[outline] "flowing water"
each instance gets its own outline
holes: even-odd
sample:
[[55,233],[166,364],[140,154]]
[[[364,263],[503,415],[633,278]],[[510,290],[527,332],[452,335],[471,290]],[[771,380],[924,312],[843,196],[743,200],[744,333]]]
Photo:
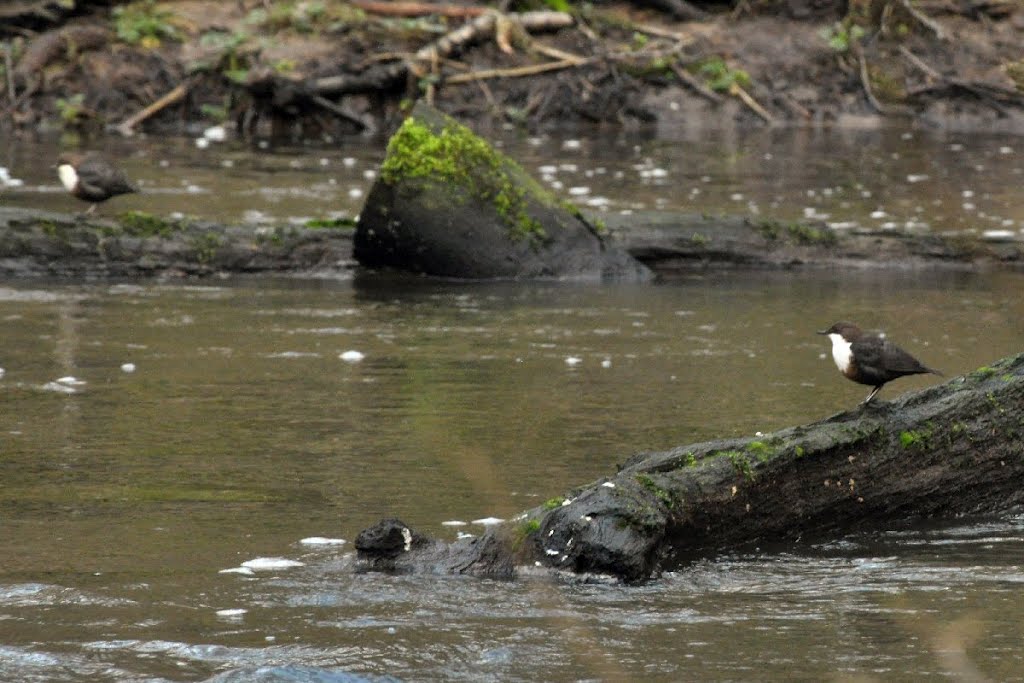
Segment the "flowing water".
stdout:
[[[462,284],[386,278],[346,280],[258,279],[100,283],[0,281],[0,681],[346,681],[364,679],[499,681],[871,680],[1022,680],[1024,516],[954,520],[932,527],[890,525],[871,533],[710,558],[642,586],[591,585],[535,578],[515,582],[351,573],[352,540],[359,529],[390,515],[441,539],[484,529],[476,520],[508,517],[608,473],[631,454],[709,438],[754,434],[821,418],[856,404],[867,392],[839,376],[818,330],[843,317],[877,328],[952,377],[1024,347],[1024,273],[864,272],[706,273],[654,285],[533,283]],[[1024,141],[1004,138],[975,142],[902,133],[776,133],[706,142],[614,141],[607,149],[590,140],[537,147],[530,139],[508,139],[505,144],[548,182],[597,209],[695,208],[705,196],[716,210],[759,210],[766,215],[832,214],[829,220],[875,226],[877,210],[914,229],[1021,229]],[[281,221],[357,211],[380,148],[194,151],[190,143],[154,140],[149,161],[126,154],[126,161],[152,191],[108,203],[164,213],[188,205],[192,214]],[[24,185],[3,190],[0,201],[73,209],[41,167],[5,162]],[[918,376],[885,387],[882,400],[939,380]],[[14,158],[45,159],[47,152],[17,148]]]

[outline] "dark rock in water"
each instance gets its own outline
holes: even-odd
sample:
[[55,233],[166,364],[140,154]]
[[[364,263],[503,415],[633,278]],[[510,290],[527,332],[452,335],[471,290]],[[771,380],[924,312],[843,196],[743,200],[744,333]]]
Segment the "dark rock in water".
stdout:
[[360,532],[355,540],[355,548],[359,551],[374,556],[385,558],[392,558],[404,552],[408,552],[413,546],[420,547],[427,540],[420,534],[412,530],[398,518],[388,518],[380,521],[376,524]]
[[461,124],[421,102],[392,138],[378,177],[362,210],[354,238],[354,255],[361,264],[372,267],[383,266],[435,276],[472,279],[509,278],[648,279],[650,271],[625,251],[611,243],[602,227],[588,222],[575,207],[554,197],[513,161],[504,156]]
[[484,575],[492,577],[511,577],[514,573],[513,558],[505,541],[488,534],[480,538],[466,538],[450,544],[432,539],[412,529],[399,519],[387,518],[360,532],[355,540],[359,568],[366,570],[439,574],[455,574]]

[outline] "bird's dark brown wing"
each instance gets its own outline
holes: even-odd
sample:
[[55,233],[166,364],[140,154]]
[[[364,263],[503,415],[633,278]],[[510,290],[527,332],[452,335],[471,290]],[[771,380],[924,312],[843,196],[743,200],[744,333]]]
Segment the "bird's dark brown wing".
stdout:
[[892,379],[904,375],[924,373],[938,373],[925,366],[903,349],[887,340],[876,336],[870,336],[857,340],[850,346],[858,365],[863,369],[872,368],[882,378]]
[[90,155],[85,158],[76,169],[78,175],[79,191],[85,197],[94,201],[101,201],[110,197],[126,193],[137,192],[138,188],[132,183],[127,178],[121,171],[105,160],[99,157]]

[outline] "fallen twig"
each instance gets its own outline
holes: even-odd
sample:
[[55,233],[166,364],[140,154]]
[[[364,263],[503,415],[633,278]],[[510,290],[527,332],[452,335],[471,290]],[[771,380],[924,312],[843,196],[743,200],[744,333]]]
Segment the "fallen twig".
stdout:
[[911,5],[910,0],[896,0],[900,7],[904,9],[912,18],[933,33],[938,40],[943,41],[947,40],[946,33],[939,23]]
[[373,14],[409,17],[435,15],[458,18],[477,17],[493,10],[484,7],[425,3],[426,2],[398,1],[394,2],[375,0],[350,0],[348,4]]
[[527,76],[550,71],[579,66],[593,61],[597,58],[586,59],[582,63],[576,58],[512,68],[483,70],[451,76],[444,80],[446,84],[457,84],[493,78],[510,78]]
[[915,55],[905,46],[900,45],[898,49],[901,54],[914,66],[924,73],[930,78],[934,80],[941,81],[945,80],[943,75]]
[[673,63],[671,67],[673,71],[680,80],[701,95],[710,101],[719,104],[724,101],[723,97],[709,88],[699,79],[687,71],[677,64]]
[[173,89],[143,109],[114,127],[117,132],[126,137],[133,135],[136,126],[165,108],[183,99],[195,83],[194,79],[189,78],[178,85]]
[[730,94],[736,95],[745,105],[770,124],[774,123],[774,117],[737,83],[733,83],[729,89]]
[[862,86],[868,101],[875,110],[879,113],[886,113],[886,108],[876,97],[873,92],[870,82],[870,75],[868,69],[866,60],[862,53],[858,55],[859,65],[859,74]]
[[16,96],[15,83],[14,83],[12,62],[11,47],[9,43],[5,43],[4,48],[4,61],[8,100],[12,104],[14,103]]
[[373,126],[353,112],[342,106],[324,97],[317,95],[312,95],[311,101],[321,107],[329,111],[337,116],[354,124],[362,131],[372,130]]

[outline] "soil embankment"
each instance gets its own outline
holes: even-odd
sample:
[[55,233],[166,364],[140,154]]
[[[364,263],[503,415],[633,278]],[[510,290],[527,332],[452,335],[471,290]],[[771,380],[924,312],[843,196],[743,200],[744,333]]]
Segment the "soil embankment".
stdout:
[[1024,6],[1013,0],[847,0],[800,0],[724,3],[674,0],[563,5],[568,11],[537,10],[543,3],[504,2],[500,13],[489,3],[386,3],[358,0],[320,3],[212,1],[62,3],[20,0],[0,9],[0,125],[25,130],[44,128],[169,132],[227,122],[243,134],[336,138],[393,129],[410,103],[422,98],[464,121],[510,123],[530,128],[583,123],[667,127],[733,120],[750,125],[852,123],[870,125],[888,119],[909,119],[924,125],[962,129],[1024,131]]

